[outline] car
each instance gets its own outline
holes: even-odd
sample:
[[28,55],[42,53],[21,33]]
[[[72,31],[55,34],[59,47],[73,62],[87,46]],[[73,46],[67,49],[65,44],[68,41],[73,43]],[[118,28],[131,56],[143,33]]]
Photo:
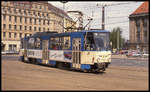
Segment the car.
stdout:
[[146,57],[144,58],[149,57],[149,54],[144,53],[143,55],[142,53],[142,57]]
[[17,51],[13,51],[15,50],[11,51],[7,50],[8,51],[4,51],[3,50],[2,55],[8,54],[6,55],[11,54],[19,54],[19,52]]
[[142,56],[142,54],[135,50],[131,50],[133,51],[127,51],[129,52],[125,55],[128,57],[138,57]]

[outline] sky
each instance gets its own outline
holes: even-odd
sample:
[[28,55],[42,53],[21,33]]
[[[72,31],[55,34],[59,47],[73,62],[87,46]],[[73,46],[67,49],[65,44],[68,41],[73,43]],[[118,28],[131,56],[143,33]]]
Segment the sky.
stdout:
[[[129,15],[135,11],[143,2],[141,1],[132,1],[124,2],[126,1],[119,2],[111,1],[107,2],[89,1],[70,1],[65,4],[65,11],[77,10],[81,11],[84,15],[83,16],[83,26],[87,24],[88,23],[87,19],[90,17],[91,18],[93,18],[93,20],[90,25],[91,28],[94,29],[101,29],[102,17],[102,10],[101,5],[108,5],[105,8],[105,30],[107,30],[111,32],[114,28],[120,27],[122,31],[122,37],[126,39],[127,40],[129,40]],[[55,6],[61,9],[63,9],[63,4],[59,1],[50,1],[48,2]],[[115,5],[115,4],[119,4],[120,5]],[[99,6],[96,5],[98,4]]]

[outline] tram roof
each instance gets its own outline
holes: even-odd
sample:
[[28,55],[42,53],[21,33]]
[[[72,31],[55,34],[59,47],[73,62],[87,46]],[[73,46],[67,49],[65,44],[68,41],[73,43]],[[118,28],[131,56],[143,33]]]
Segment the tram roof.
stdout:
[[50,36],[59,36],[57,35],[62,36],[73,34],[71,35],[76,34],[85,34],[87,32],[110,32],[106,30],[80,30],[82,31],[72,32],[59,33],[55,32],[38,32],[33,35],[29,37],[26,37],[27,39],[31,37],[37,37]]
[[83,34],[87,32],[110,32],[106,30],[83,30],[75,32],[71,32],[59,33],[63,35],[68,34],[73,34],[78,33],[76,34],[80,33]]
[[81,30],[83,31],[79,31],[82,32],[110,32],[107,30]]

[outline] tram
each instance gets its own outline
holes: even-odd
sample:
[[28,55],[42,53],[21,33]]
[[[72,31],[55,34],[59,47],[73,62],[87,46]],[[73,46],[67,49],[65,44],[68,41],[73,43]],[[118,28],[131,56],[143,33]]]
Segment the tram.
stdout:
[[75,32],[67,32],[63,33],[49,32],[39,32],[29,37],[24,37],[21,41],[20,58],[20,60],[24,62],[40,64],[44,64],[61,68],[64,67],[71,69],[75,69],[84,71],[85,72],[92,71],[97,72],[101,71],[105,71],[108,67],[111,62],[111,56],[110,43],[109,38],[110,32],[105,30],[81,30],[83,31]]

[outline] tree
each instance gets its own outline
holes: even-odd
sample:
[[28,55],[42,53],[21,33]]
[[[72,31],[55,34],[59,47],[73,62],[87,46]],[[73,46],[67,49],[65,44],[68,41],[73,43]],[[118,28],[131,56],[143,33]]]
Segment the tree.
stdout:
[[118,49],[123,48],[123,46],[125,39],[121,36],[122,32],[120,27],[116,27],[118,28],[114,28],[110,34],[110,40],[112,43],[112,49],[117,48]]

